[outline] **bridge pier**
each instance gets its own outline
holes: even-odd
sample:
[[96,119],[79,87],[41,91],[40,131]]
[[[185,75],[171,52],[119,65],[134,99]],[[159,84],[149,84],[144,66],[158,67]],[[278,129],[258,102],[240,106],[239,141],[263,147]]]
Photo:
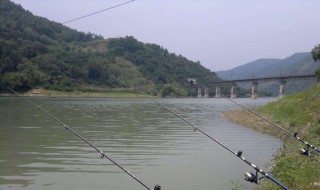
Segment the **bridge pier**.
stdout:
[[197,95],[198,98],[202,98],[202,91],[201,87],[198,87],[198,97]]
[[220,86],[216,86],[216,93],[215,98],[221,98],[221,87]]
[[231,92],[231,96],[229,96],[233,99],[235,99],[237,95],[236,92],[236,87],[237,87],[236,83],[232,83]]
[[208,98],[209,96],[209,90],[206,86],[204,90],[204,98]]
[[281,80],[280,83],[279,95],[279,99],[281,99],[285,97],[285,87],[286,81],[285,80]]
[[251,98],[253,99],[257,99],[258,97],[258,93],[257,88],[258,82],[253,81],[255,82],[252,83]]

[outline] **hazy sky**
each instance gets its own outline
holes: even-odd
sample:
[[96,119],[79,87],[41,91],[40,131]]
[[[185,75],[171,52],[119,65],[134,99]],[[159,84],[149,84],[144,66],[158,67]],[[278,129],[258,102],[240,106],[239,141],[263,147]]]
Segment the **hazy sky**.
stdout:
[[[137,0],[121,7],[70,23],[65,25],[78,30],[100,34],[106,38],[113,37],[121,37],[132,35],[140,41],[148,43],[155,43],[167,49],[171,52],[182,55],[193,61],[200,61],[202,65],[213,71],[226,70],[262,58],[284,58],[298,52],[310,52],[315,45],[320,43],[320,0]],[[127,0],[11,0],[20,4],[34,14],[60,23],[125,2]]]

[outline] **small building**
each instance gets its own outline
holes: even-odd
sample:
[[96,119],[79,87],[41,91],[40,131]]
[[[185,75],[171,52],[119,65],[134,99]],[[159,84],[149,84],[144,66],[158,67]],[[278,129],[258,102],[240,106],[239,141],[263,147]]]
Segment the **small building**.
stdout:
[[197,80],[193,78],[187,78],[188,82],[190,86],[194,86],[198,85]]

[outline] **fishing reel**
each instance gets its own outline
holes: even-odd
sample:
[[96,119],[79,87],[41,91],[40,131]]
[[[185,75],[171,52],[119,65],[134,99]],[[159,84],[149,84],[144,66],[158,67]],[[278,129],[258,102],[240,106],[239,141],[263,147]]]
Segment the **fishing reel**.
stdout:
[[252,183],[258,184],[259,182],[258,173],[257,171],[255,175],[253,172],[248,173],[250,172],[245,172],[244,177],[245,175],[245,180]]
[[252,183],[259,184],[259,181],[263,178],[265,177],[260,177],[259,179],[258,175],[258,171],[257,170],[255,174],[252,172],[248,173],[250,172],[245,172],[244,177],[245,175],[245,180]]
[[312,153],[309,151],[309,146],[306,147],[308,148],[301,148],[300,150],[300,154],[307,156],[308,156]]
[[[310,145],[307,143],[306,142],[307,146],[306,148],[301,148],[300,151],[301,156],[302,155],[309,156],[311,153],[309,150]],[[293,137],[297,138],[295,137],[297,137],[297,133],[295,133],[297,132],[293,133]]]
[[154,188],[154,190],[161,190],[161,186],[160,185],[156,185]]
[[[258,171],[257,169],[255,174],[252,172],[248,173],[250,172],[245,172],[244,177],[245,175],[245,180],[252,183],[259,184],[259,180],[263,178],[265,177],[263,177],[259,178],[258,175]],[[236,155],[237,156],[240,158],[241,158],[243,152],[241,150],[237,152]]]

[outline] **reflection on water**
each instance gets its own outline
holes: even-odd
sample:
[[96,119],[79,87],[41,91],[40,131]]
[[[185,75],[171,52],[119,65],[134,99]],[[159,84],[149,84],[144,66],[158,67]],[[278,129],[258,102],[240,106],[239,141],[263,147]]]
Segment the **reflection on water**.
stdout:
[[[59,98],[55,99],[33,98],[35,102],[75,130],[151,187],[159,183],[165,190],[176,189],[192,190],[197,189],[232,189],[231,180],[239,181],[250,188],[254,186],[243,181],[243,172],[252,169],[243,162],[200,133],[194,131],[190,126],[149,100],[139,99],[95,98]],[[72,189],[76,190],[99,189],[121,189],[140,190],[144,188],[107,160],[101,159],[98,153],[42,112],[26,101],[20,98],[11,98],[1,97],[0,102],[0,189],[42,189],[46,190],[55,189]],[[234,151],[243,150],[245,157],[262,168],[271,160],[272,156],[281,145],[281,141],[277,139],[231,123],[223,117],[222,112],[228,109],[238,108],[232,103],[223,99],[159,99],[159,101],[169,107],[230,148]],[[263,105],[273,99],[236,99],[239,103],[252,107]]]

